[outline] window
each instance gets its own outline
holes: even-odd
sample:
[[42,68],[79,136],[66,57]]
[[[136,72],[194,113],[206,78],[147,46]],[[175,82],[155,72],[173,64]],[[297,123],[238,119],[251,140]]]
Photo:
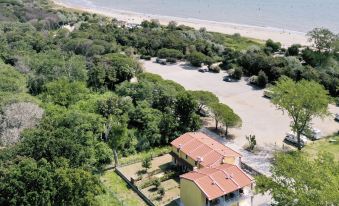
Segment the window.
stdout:
[[188,155],[186,155],[186,160],[188,157]]
[[178,154],[180,149],[178,148],[177,148],[177,149]]
[[195,166],[197,166],[198,162],[196,160],[195,162]]

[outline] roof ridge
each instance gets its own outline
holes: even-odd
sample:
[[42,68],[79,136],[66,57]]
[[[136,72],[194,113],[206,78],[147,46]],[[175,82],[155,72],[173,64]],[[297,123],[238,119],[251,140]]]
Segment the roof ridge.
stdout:
[[[213,183],[219,187],[223,192],[223,193],[227,193],[226,192],[218,183],[212,176],[212,174],[207,176],[212,180],[212,184]],[[214,173],[213,172],[213,174],[214,174]]]
[[[204,135],[218,144],[220,144],[220,145],[225,147],[231,150],[240,156],[242,155],[239,153],[227,146],[214,139],[214,138],[209,136],[206,134],[202,132],[195,132],[198,133],[202,134]],[[198,141],[209,147],[211,149],[217,152],[222,155],[225,155],[223,154],[220,152],[218,151],[220,150],[215,149],[203,142],[198,138],[195,138],[199,140]],[[190,135],[191,137],[193,136],[191,135]]]

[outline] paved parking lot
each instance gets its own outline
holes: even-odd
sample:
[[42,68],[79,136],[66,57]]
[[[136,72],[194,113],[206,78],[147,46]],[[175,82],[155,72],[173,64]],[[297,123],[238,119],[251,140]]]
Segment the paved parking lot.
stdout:
[[[230,106],[242,119],[243,124],[241,129],[231,129],[230,132],[235,136],[234,143],[240,146],[246,144],[245,136],[251,134],[256,135],[258,145],[268,148],[276,145],[281,147],[286,132],[290,131],[289,125],[291,120],[287,115],[276,109],[269,99],[263,97],[263,90],[257,90],[252,87],[243,79],[238,82],[224,82],[223,77],[227,74],[223,71],[218,74],[206,72],[202,73],[182,62],[174,65],[160,65],[152,61],[145,61],[144,66],[146,71],[159,75],[166,79],[172,80],[182,85],[189,90],[204,90],[212,92],[218,96],[220,101]],[[334,114],[339,112],[339,107],[330,104],[329,109],[333,115],[323,120],[316,118],[313,122],[314,127],[318,128],[322,131],[323,135],[330,135],[339,130],[339,123],[334,121]]]

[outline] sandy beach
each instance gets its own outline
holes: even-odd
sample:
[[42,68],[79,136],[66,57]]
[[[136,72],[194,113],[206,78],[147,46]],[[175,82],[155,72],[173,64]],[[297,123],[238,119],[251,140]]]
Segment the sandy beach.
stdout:
[[62,3],[57,0],[52,0],[56,5],[68,8],[91,13],[95,13],[106,16],[114,18],[118,20],[127,22],[128,23],[139,24],[145,20],[158,19],[161,24],[167,25],[171,21],[175,21],[179,24],[181,24],[192,27],[196,29],[205,28],[209,31],[222,33],[227,34],[231,34],[238,33],[242,36],[256,39],[260,40],[264,40],[271,39],[282,43],[283,47],[287,47],[294,44],[310,45],[305,34],[306,33],[278,29],[274,28],[253,26],[236,24],[219,22],[210,21],[195,19],[164,16],[145,14],[138,13],[126,11],[117,10],[102,8],[91,8],[87,7],[70,5],[66,3]]

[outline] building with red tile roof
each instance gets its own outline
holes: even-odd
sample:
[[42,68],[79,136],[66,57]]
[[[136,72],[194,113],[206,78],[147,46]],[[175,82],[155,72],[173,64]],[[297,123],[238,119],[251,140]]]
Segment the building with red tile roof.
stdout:
[[180,158],[187,160],[187,162],[199,168],[211,166],[217,166],[222,163],[230,163],[239,165],[241,155],[237,152],[229,148],[203,133],[199,132],[190,132],[182,135],[176,139],[171,142],[172,148],[172,152],[176,154]]
[[182,135],[171,142],[173,161],[177,166],[181,167],[183,171],[189,171],[189,172],[180,176],[181,202],[186,206],[210,205],[215,201],[225,201],[233,196],[239,195],[245,187],[251,187],[254,179],[248,175],[240,168],[241,156],[239,153],[224,145],[203,133],[199,132],[190,132]]
[[190,172],[180,176],[181,178],[193,181],[202,191],[204,193],[208,200],[212,200],[238,190],[244,187],[251,185],[253,179],[239,168],[238,166],[226,163],[215,167],[210,167],[204,168]]

